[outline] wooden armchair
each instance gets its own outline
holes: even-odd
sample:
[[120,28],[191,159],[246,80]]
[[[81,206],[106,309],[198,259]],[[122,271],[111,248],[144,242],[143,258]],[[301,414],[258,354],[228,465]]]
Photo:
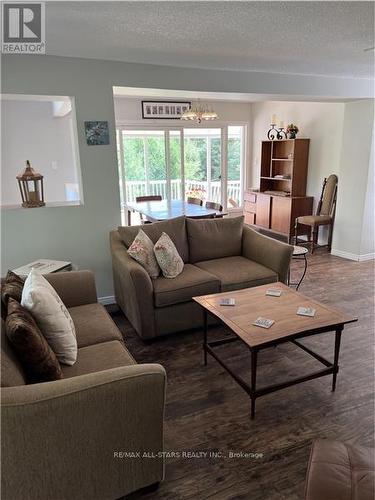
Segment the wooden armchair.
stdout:
[[[302,216],[295,219],[295,246],[299,243],[307,243],[311,244],[311,253],[313,253],[315,248],[317,247],[319,227],[324,225],[329,226],[329,233],[327,245],[322,245],[319,247],[327,247],[329,252],[331,250],[333,227],[335,215],[337,190],[338,179],[336,175],[332,174],[329,177],[324,179],[320,198],[317,209],[316,215]],[[307,241],[298,240],[298,231],[300,225],[311,227],[311,239]]]

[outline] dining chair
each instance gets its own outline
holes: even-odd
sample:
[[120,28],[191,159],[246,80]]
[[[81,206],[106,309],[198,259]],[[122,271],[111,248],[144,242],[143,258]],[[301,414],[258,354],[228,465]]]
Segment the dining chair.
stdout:
[[136,202],[153,201],[160,201],[162,200],[162,196],[160,195],[147,195],[145,196],[140,196],[136,197]]
[[[338,178],[335,174],[331,174],[329,177],[324,179],[320,199],[317,208],[316,215],[302,216],[296,218],[295,223],[295,245],[298,245],[298,241],[303,244],[311,244],[311,255],[316,247],[327,247],[328,251],[331,251],[333,227],[335,215]],[[320,226],[329,226],[328,242],[327,245],[318,245],[318,235]],[[298,230],[300,225],[309,226],[311,229],[311,234],[310,239],[306,241],[302,240],[298,240]]]
[[[140,196],[136,197],[136,202],[155,201],[162,201],[162,196],[160,195],[148,195],[144,196]],[[152,222],[148,220],[140,213],[141,224],[148,224]]]
[[218,211],[222,211],[223,209],[222,205],[218,203],[210,201],[206,201],[205,205],[207,209],[208,208],[211,209]]
[[202,206],[203,203],[201,199],[193,197],[188,197],[187,199],[187,203],[194,204],[201,206]]
[[[223,208],[221,204],[214,202],[210,201],[206,201],[205,206],[206,208],[215,210],[219,212],[222,212]],[[215,218],[221,218],[224,216],[221,214],[217,214],[216,213]]]

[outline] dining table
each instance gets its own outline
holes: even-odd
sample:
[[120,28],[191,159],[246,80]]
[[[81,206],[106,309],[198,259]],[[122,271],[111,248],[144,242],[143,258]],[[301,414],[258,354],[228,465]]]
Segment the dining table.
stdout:
[[208,208],[197,204],[189,203],[183,200],[165,200],[157,201],[130,202],[123,203],[124,210],[127,211],[127,224],[131,226],[131,212],[137,212],[142,214],[147,221],[152,222],[162,221],[178,217],[183,215],[190,218],[210,218],[221,217],[226,214],[224,212]]

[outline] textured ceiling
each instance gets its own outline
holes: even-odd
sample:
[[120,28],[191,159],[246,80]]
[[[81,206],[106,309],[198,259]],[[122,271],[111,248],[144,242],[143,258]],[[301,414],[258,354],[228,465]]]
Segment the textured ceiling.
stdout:
[[374,45],[374,2],[258,2],[236,1],[218,2],[214,1],[198,2],[138,2],[46,2],[46,29],[47,53],[54,55],[115,60],[143,63],[191,67],[303,74],[342,76],[365,78],[374,76],[374,52],[363,50]]

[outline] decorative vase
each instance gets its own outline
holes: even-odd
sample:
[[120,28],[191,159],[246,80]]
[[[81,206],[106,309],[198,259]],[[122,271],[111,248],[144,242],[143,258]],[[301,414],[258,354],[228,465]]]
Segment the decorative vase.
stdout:
[[296,137],[297,132],[293,130],[290,130],[288,133],[288,138],[291,139],[295,139]]

